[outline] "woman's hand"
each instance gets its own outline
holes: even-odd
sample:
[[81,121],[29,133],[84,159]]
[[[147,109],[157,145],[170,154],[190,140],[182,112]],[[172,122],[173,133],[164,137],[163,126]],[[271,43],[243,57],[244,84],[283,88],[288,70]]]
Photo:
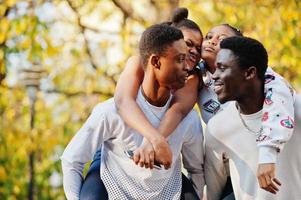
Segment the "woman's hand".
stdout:
[[133,159],[135,163],[140,165],[142,167],[153,169],[154,165],[155,162],[163,165],[165,169],[166,169],[170,168],[172,161],[172,153],[170,149],[166,139],[162,136],[158,135],[158,136],[153,138],[151,143],[146,139],[144,138],[142,143],[140,147],[135,150]]

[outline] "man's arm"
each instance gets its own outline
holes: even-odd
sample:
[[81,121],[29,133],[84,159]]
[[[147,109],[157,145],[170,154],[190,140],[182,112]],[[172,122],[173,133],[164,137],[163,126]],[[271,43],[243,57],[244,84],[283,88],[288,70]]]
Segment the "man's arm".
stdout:
[[188,130],[184,130],[186,135],[185,136],[182,148],[182,155],[184,168],[187,170],[189,178],[190,178],[197,193],[201,200],[203,196],[203,191],[205,183],[204,178],[204,162],[203,143],[203,139],[202,128],[200,120],[198,115],[195,110],[191,112],[193,113],[189,113],[187,117],[183,121],[182,123],[188,123]]
[[98,149],[100,149],[102,142],[109,137],[108,132],[109,134],[108,126],[105,120],[104,114],[101,113],[104,108],[100,104],[94,108],[92,113],[82,127],[76,134],[69,143],[61,157],[63,174],[63,185],[66,196],[68,200],[75,200],[79,199],[79,195],[82,184],[83,178],[82,171],[85,164],[93,158],[93,156]]

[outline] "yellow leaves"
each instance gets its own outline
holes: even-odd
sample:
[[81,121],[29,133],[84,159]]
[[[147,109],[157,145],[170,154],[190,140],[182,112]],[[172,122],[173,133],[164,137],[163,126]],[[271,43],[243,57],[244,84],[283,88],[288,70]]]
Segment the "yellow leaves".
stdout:
[[107,49],[108,48],[110,43],[108,42],[110,41],[105,40],[103,41],[101,41],[100,44],[100,48],[105,49]]
[[29,28],[30,28],[32,27],[29,27],[33,25],[29,23],[31,22],[27,19],[29,18],[23,18],[23,20],[19,21],[17,21],[14,27],[15,34],[18,35],[22,34],[23,33]]
[[6,18],[1,18],[0,23],[0,43],[3,43],[4,42],[6,38],[6,34],[9,28],[9,20]]
[[17,1],[18,0],[5,0],[6,5],[9,7],[11,7],[15,5]]
[[2,166],[0,166],[0,182],[2,182],[7,179],[7,173],[4,167]]
[[289,46],[291,41],[289,37],[284,37],[282,41],[282,44],[285,46]]
[[22,49],[29,49],[31,45],[31,40],[28,38],[24,38],[24,40],[19,44],[19,48]]
[[13,120],[15,116],[15,110],[10,109],[10,111],[9,109],[6,113],[7,120]]
[[0,16],[4,16],[5,12],[7,8],[7,6],[6,5],[1,3],[0,6]]
[[15,185],[14,184],[13,190],[15,194],[19,194],[20,192],[21,191],[19,186]]
[[4,52],[1,48],[0,51],[0,63],[4,58]]
[[46,49],[47,53],[47,57],[53,56],[59,53],[58,49],[51,46],[48,46],[47,51]]
[[87,93],[87,95],[91,95],[93,91],[95,88],[95,82],[92,80],[86,80],[85,83],[85,90]]
[[4,60],[0,60],[0,72],[1,74],[5,74],[6,71],[5,66]]
[[4,50],[2,49],[0,49],[0,74],[5,74],[6,70],[5,68],[4,55]]

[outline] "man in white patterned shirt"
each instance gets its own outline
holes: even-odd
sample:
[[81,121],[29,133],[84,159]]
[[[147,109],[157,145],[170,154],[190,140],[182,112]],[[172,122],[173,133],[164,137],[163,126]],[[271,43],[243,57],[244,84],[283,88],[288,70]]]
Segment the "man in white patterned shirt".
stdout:
[[[205,159],[205,175],[207,187],[207,194],[208,200],[215,200],[219,199],[227,179],[226,166],[223,161],[223,155],[229,159],[230,174],[234,192],[235,199],[252,200],[271,200],[300,199],[301,195],[301,177],[300,173],[301,163],[300,147],[301,139],[301,120],[300,116],[301,102],[301,98],[293,92],[291,94],[289,88],[281,88],[283,93],[288,92],[286,101],[279,99],[283,106],[290,110],[295,109],[295,116],[285,115],[287,116],[275,115],[275,122],[287,129],[294,129],[293,133],[285,137],[286,144],[280,152],[278,144],[284,143],[281,136],[275,141],[274,146],[266,146],[257,149],[258,136],[262,134],[264,118],[270,117],[265,113],[263,113],[263,103],[271,99],[269,94],[264,95],[265,72],[267,68],[268,58],[267,51],[261,43],[254,39],[243,37],[233,37],[224,39],[220,45],[221,49],[217,56],[216,62],[217,68],[212,78],[214,79],[214,89],[221,103],[229,102],[227,106],[213,117],[208,123],[205,135],[206,144]],[[257,172],[257,164],[259,162],[271,173]],[[265,157],[260,156],[263,149]],[[294,105],[294,108],[290,108],[289,105]]]
[[[61,158],[64,178],[64,189],[67,199],[79,199],[79,195],[83,179],[82,172],[84,166],[93,156],[98,149],[102,146],[100,177],[108,193],[109,199],[181,199],[182,180],[181,169],[181,153],[184,165],[189,174],[199,198],[202,198],[202,193],[204,184],[203,169],[203,142],[202,129],[198,114],[193,110],[182,121],[172,135],[167,138],[169,144],[172,151],[173,157],[171,168],[167,170],[161,169],[147,169],[139,167],[125,155],[124,150],[134,150],[141,144],[143,137],[127,126],[117,113],[113,98],[96,106],[92,113],[83,126],[73,138],[66,148]],[[172,97],[171,91],[176,90],[184,86],[187,75],[187,71],[185,61],[186,51],[186,46],[181,31],[170,26],[161,24],[152,26],[143,32],[139,45],[140,55],[142,60],[145,72],[144,79],[140,87],[137,102],[148,119],[155,127],[159,126],[160,121],[168,108]]]

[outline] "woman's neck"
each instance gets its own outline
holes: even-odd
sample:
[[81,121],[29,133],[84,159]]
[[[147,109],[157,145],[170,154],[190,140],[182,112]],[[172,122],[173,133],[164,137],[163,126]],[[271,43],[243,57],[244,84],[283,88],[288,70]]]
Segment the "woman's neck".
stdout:
[[216,69],[215,62],[216,61],[206,61],[205,64],[206,69],[212,74],[214,73]]

